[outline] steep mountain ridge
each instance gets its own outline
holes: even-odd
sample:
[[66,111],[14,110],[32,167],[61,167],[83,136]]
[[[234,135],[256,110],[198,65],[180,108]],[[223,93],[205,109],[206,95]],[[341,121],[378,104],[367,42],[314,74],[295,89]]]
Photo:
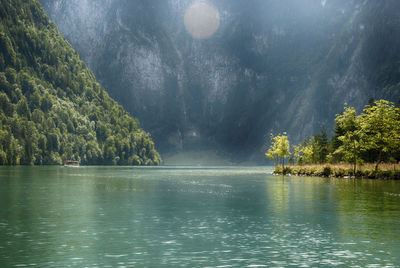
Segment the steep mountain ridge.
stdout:
[[0,165],[27,164],[59,164],[68,159],[78,160],[83,164],[155,165],[161,163],[161,159],[149,135],[139,127],[139,122],[130,116],[123,108],[110,98],[78,55],[61,35],[54,24],[47,17],[38,1],[8,0],[0,0],[1,5],[0,12]]
[[361,1],[298,0],[272,1],[212,1],[220,11],[221,26],[213,37],[203,40],[193,39],[186,31],[183,24],[183,16],[186,9],[193,1],[185,0],[152,1],[136,0],[132,1],[124,0],[113,1],[41,0],[45,10],[113,97],[131,113],[138,116],[144,128],[151,132],[161,151],[166,152],[206,148],[212,148],[239,161],[250,159],[261,160],[269,133],[287,131],[292,141],[298,142],[306,136],[310,136],[324,126],[331,130],[334,116],[340,112],[345,102],[360,109],[371,98],[387,98],[395,102],[399,97],[399,39],[400,35],[399,2],[394,0],[382,1],[365,0]]

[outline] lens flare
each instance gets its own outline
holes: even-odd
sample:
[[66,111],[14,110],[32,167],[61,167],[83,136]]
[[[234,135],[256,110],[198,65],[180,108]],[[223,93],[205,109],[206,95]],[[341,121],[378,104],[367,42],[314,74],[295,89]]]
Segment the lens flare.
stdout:
[[210,37],[218,30],[220,23],[220,18],[218,9],[212,4],[207,1],[196,1],[187,8],[184,17],[184,24],[187,32],[195,38],[200,39],[205,39]]

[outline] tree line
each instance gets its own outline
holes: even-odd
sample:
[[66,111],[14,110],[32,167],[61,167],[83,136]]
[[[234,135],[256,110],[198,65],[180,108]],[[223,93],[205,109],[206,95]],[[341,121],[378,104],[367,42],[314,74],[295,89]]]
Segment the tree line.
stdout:
[[375,170],[378,170],[379,166],[382,162],[398,163],[400,160],[400,108],[395,106],[395,104],[386,100],[378,100],[366,105],[362,112],[358,116],[355,108],[346,106],[341,114],[336,115],[335,122],[334,134],[330,139],[324,128],[318,133],[309,139],[306,139],[298,145],[292,145],[291,147],[286,133],[275,136],[271,134],[271,145],[266,153],[266,157],[274,159],[276,165],[280,164],[283,168],[287,157],[289,163],[300,165],[307,164],[340,163],[352,163],[354,175],[358,164],[369,163],[375,163]]
[[0,0],[1,5],[0,12],[0,165],[26,165],[59,164],[68,159],[77,160],[84,164],[145,165],[161,164],[161,159],[149,134],[142,130],[137,119],[131,117],[123,108],[110,98],[103,88],[97,83],[93,74],[80,59],[78,55],[61,35],[54,24],[50,22],[37,0],[28,1],[18,0]]

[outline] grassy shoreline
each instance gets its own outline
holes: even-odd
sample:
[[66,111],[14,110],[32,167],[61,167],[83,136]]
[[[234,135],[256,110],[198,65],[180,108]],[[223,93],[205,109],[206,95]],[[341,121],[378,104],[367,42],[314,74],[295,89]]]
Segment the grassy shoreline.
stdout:
[[274,169],[274,174],[284,175],[307,176],[329,177],[344,178],[358,178],[381,179],[400,180],[400,164],[387,164],[385,163],[380,165],[378,170],[375,170],[375,164],[366,164],[361,166],[357,166],[356,172],[354,173],[352,164],[317,164],[307,165],[285,166],[283,169],[282,166],[276,166]]

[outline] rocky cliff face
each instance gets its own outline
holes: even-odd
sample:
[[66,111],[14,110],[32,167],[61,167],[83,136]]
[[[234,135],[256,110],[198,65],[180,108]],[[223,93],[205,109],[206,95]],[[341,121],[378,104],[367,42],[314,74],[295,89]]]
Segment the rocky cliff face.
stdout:
[[161,152],[165,152],[212,147],[240,161],[251,158],[262,159],[264,147],[270,132],[287,131],[293,140],[297,142],[325,126],[331,130],[335,114],[341,111],[345,102],[360,108],[372,97],[377,99],[383,97],[396,101],[400,95],[398,84],[400,80],[400,12],[400,2],[395,0],[380,1],[370,0],[347,0],[331,1],[327,0],[241,1],[222,0],[213,2],[220,12],[220,27],[214,36],[208,39],[195,39],[188,34],[183,23],[184,11],[194,1],[184,0],[97,0],[40,0],[45,10],[111,95],[131,113],[139,118],[143,127],[151,133]]

